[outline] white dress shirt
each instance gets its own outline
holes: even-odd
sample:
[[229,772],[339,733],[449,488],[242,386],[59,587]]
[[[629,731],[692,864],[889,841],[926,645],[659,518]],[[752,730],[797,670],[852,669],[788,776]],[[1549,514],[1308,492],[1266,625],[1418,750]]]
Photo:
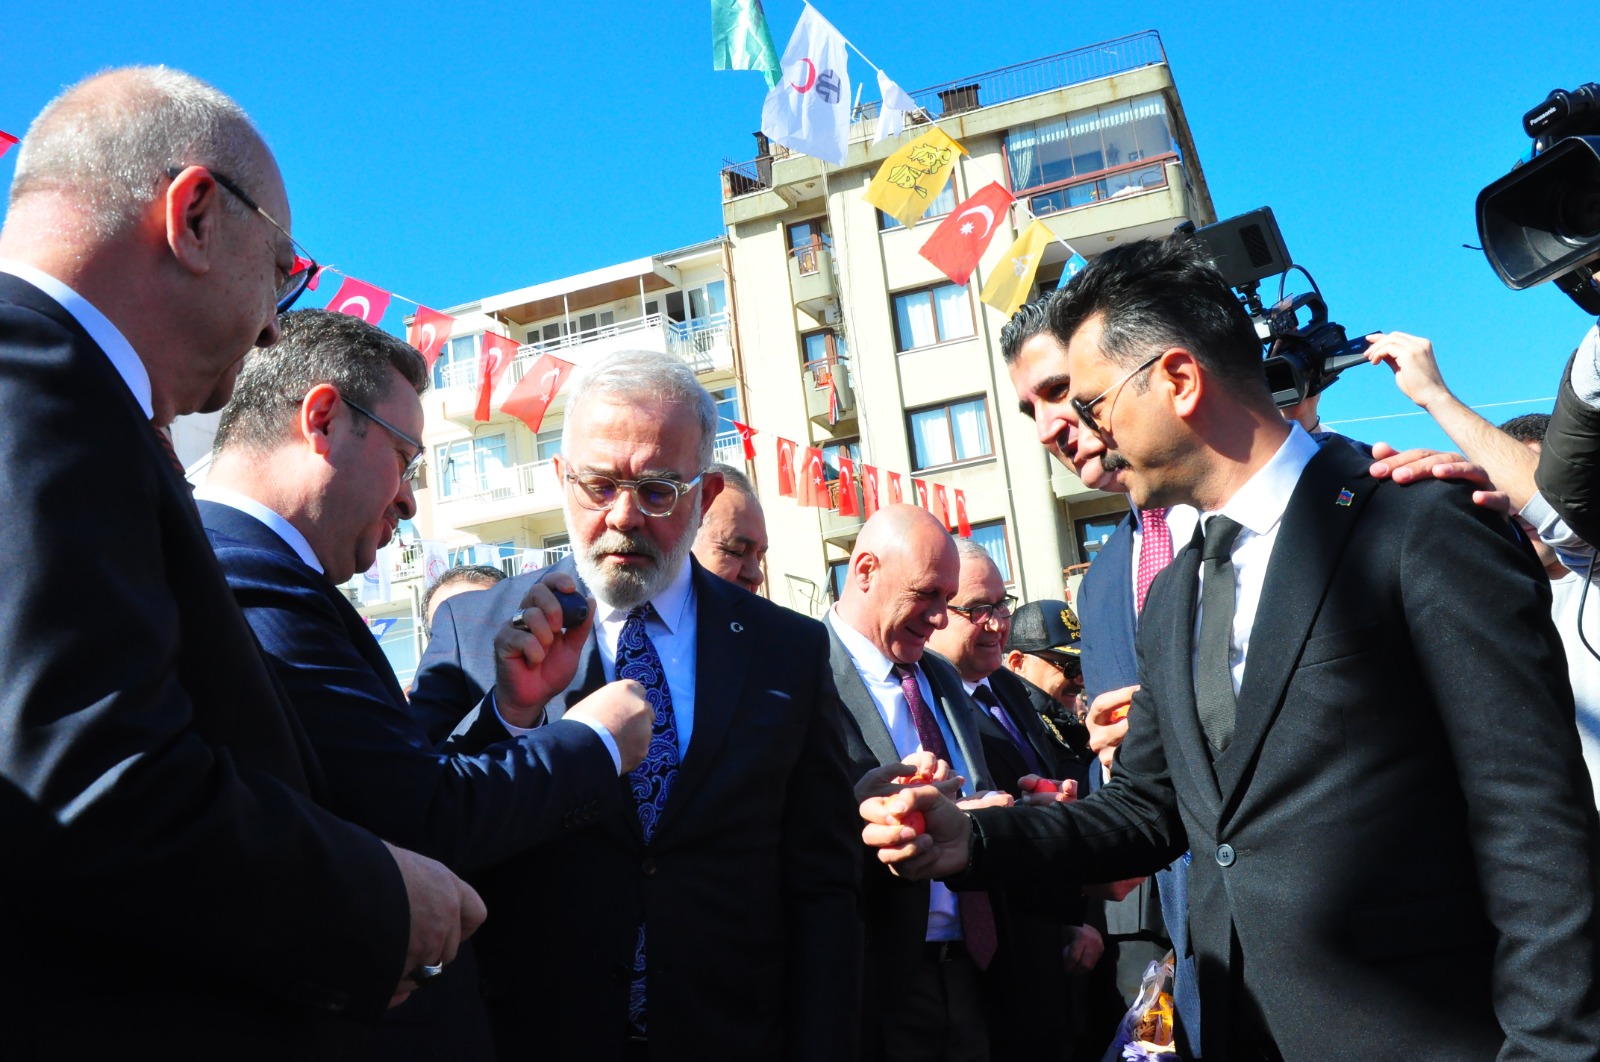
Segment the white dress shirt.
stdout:
[[220,487],[202,486],[195,489],[194,494],[195,499],[209,501],[229,507],[254,518],[264,525],[286,543],[305,564],[320,574],[324,574],[324,568],[306,538],[285,517],[246,495]]
[[[1230,666],[1233,688],[1237,696],[1244,676],[1251,631],[1256,618],[1268,565],[1287,504],[1305,467],[1319,450],[1318,444],[1297,424],[1291,424],[1290,434],[1270,460],[1249,479],[1217,513],[1205,513],[1200,516],[1202,528],[1215,515],[1224,515],[1242,526],[1230,550],[1235,575],[1236,597],[1230,649]],[[1197,669],[1199,633],[1203,605],[1197,605],[1193,636],[1192,667]],[[1197,602],[1203,602],[1204,573],[1202,568]]]
[[[831,615],[832,625],[874,702],[889,732],[897,754],[903,758],[924,751],[892,661],[868,639],[847,624],[834,606]],[[930,885],[930,907],[926,939],[931,942],[962,939],[957,897],[948,887],[934,880]],[[962,791],[962,796],[971,796],[973,775],[969,772],[960,747],[934,695],[925,672],[919,665],[915,670],[920,693],[938,726],[949,753],[951,770],[968,780]]]
[[147,419],[154,417],[151,384],[145,365],[117,327],[86,299],[57,279],[28,264],[10,259],[0,259],[0,273],[6,273],[33,285],[58,303],[89,335],[106,355],[137,401]]

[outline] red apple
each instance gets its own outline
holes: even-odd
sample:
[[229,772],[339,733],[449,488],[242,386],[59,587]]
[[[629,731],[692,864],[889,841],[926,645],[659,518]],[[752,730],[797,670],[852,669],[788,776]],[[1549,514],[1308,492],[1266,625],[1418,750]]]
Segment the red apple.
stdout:
[[926,832],[925,816],[922,812],[913,810],[906,813],[902,816],[902,825],[911,828],[916,834],[920,835]]
[[1061,792],[1061,784],[1057,781],[1046,778],[1038,778],[1032,783],[1030,791],[1036,793],[1056,793]]

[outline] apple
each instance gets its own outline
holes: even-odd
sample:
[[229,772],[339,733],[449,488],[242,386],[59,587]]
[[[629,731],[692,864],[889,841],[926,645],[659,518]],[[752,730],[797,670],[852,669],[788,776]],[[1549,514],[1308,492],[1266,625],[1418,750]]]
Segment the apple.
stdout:
[[916,834],[920,835],[926,833],[926,823],[924,814],[920,811],[912,810],[901,816],[903,826],[911,828]]
[[1036,778],[1031,786],[1030,791],[1034,793],[1057,793],[1061,792],[1061,784],[1057,781],[1046,778]]

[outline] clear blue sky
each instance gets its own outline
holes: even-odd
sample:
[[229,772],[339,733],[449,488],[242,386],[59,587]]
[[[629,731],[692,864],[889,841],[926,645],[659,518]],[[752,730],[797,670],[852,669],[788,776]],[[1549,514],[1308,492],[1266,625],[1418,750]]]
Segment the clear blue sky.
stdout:
[[[87,1],[7,7],[0,129],[20,135],[42,104],[64,85],[104,66],[161,62],[194,72],[238,98],[266,132],[288,180],[296,235],[321,260],[435,308],[699,241],[721,233],[719,164],[752,157],[764,86],[758,74],[712,72],[707,0],[565,4],[327,4],[311,7],[169,0],[156,6]],[[1160,30],[1220,217],[1271,204],[1295,258],[1315,273],[1335,318],[1355,332],[1393,328],[1433,337],[1455,391],[1472,404],[1552,396],[1561,365],[1590,323],[1556,291],[1508,292],[1475,250],[1474,195],[1528,148],[1518,118],[1550,89],[1600,78],[1600,63],[1581,18],[1501,3],[1065,3],[932,0],[903,5],[823,0],[818,9],[908,90],[1151,28]],[[1411,410],[1382,369],[1349,371],[1323,402],[1328,420],[1374,417]],[[1444,441],[1425,417],[1348,425],[1350,435],[1407,444]],[[801,0],[766,0],[766,12],[780,51],[801,11]],[[1520,405],[1485,411],[1495,421],[1539,406]],[[0,184],[9,185],[15,153],[0,160]],[[399,331],[400,306],[384,322]],[[855,80],[872,73],[853,59]]]

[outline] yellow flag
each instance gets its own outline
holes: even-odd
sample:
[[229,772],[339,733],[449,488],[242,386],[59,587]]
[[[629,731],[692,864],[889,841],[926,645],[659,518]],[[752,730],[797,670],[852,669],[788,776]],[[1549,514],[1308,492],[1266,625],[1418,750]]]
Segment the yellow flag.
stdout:
[[949,180],[958,154],[966,154],[965,149],[936,126],[909,142],[885,160],[864,194],[865,200],[909,227],[913,226],[942,191]]
[[994,268],[981,293],[982,301],[1002,311],[1009,319],[1023,303],[1032,287],[1044,248],[1055,238],[1049,229],[1042,221],[1034,220],[1008,250],[1004,258]]

